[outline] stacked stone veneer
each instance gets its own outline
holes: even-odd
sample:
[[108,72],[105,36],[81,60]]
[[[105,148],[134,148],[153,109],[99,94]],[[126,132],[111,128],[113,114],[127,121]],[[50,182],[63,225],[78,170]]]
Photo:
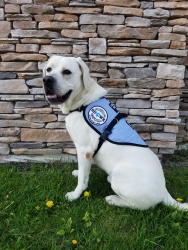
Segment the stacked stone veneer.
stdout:
[[[180,101],[179,115],[180,113],[181,122],[179,126],[179,132],[178,132],[176,141],[177,143],[177,148],[180,149],[184,148],[188,148],[188,69],[186,69],[185,74],[185,85],[183,89],[182,87],[182,93]],[[187,36],[188,34],[188,26],[187,28]],[[188,36],[187,38],[187,45],[188,43]],[[188,62],[185,64],[188,65]]]
[[[176,135],[178,131],[178,126],[181,126],[181,131],[185,131],[185,116],[180,121],[179,114],[179,108],[181,89],[185,86],[184,81],[185,66],[187,61],[186,38],[188,31],[188,1],[170,1],[105,0],[75,0],[71,1],[65,0],[0,0],[0,147],[1,161],[20,160],[24,159],[41,160],[48,158],[62,158],[66,161],[75,159],[65,153],[74,152],[74,146],[65,128],[64,117],[57,106],[49,106],[45,100],[42,85],[42,69],[49,56],[56,54],[68,56],[80,56],[88,64],[92,76],[103,86],[108,89],[108,98],[117,105],[119,110],[128,114],[127,119],[146,141],[155,153],[160,154],[173,153],[176,146]],[[187,106],[187,96],[183,96],[185,102],[182,107]]]

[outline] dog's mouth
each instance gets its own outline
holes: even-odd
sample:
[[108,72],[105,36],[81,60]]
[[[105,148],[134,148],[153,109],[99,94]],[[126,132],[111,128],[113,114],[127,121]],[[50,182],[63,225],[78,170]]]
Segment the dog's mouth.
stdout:
[[47,100],[51,103],[57,104],[61,104],[65,102],[70,96],[72,92],[72,90],[69,90],[65,95],[61,96],[55,94],[48,90],[47,89],[46,94]]

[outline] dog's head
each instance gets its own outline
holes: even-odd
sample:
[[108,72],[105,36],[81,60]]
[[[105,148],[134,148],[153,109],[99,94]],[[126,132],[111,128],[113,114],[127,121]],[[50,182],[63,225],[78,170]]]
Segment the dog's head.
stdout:
[[67,57],[56,56],[52,56],[48,61],[46,65],[43,70],[43,84],[47,101],[52,104],[62,104],[67,102],[70,100],[75,98],[77,94],[81,91],[84,87],[86,90],[90,88],[91,81],[90,80],[89,70],[86,64],[82,60],[81,58]]

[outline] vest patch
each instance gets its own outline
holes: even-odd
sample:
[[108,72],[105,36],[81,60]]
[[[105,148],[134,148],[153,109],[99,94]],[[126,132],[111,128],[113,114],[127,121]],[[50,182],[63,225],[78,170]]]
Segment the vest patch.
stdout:
[[[107,99],[103,98],[100,99],[90,104],[89,105],[84,107],[83,111],[83,115],[85,120],[89,126],[93,129],[100,135],[104,132],[107,127],[111,122],[119,113],[116,108],[115,105],[110,103]],[[145,142],[138,134],[127,122],[124,118],[121,118],[113,128],[111,132],[106,139],[108,141],[115,144],[124,145],[131,145],[144,147],[148,147],[148,146]]]
[[89,111],[88,117],[90,122],[95,125],[100,125],[104,124],[107,120],[108,116],[106,110],[104,108],[97,106],[93,106]]

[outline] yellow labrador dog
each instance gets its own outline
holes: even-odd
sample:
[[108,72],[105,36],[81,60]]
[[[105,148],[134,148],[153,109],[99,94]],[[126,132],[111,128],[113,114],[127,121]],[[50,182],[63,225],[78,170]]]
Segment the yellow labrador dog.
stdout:
[[[79,108],[86,107],[99,100],[107,94],[106,90],[97,84],[90,76],[88,67],[81,58],[52,56],[47,63],[43,72],[44,76],[43,81],[46,98],[50,104],[58,104],[63,114],[67,114],[66,121],[66,127],[76,147],[78,159],[78,170],[73,171],[73,175],[78,177],[78,183],[75,190],[66,194],[67,199],[71,201],[77,199],[88,186],[89,177],[92,161],[107,173],[108,177],[107,179],[110,183],[112,188],[116,195],[106,196],[106,202],[111,205],[126,206],[135,209],[145,210],[161,202],[165,204],[181,210],[188,210],[188,203],[182,204],[173,199],[166,188],[164,174],[160,162],[157,157],[148,147],[131,144],[124,145],[113,143],[108,138],[109,133],[102,142],[104,142],[100,147],[96,153],[99,143],[100,134],[87,123],[84,117],[84,109]],[[104,112],[106,111],[98,105],[95,109],[90,109],[92,122],[98,125],[105,123],[108,115]],[[115,106],[111,108],[116,112]]]

